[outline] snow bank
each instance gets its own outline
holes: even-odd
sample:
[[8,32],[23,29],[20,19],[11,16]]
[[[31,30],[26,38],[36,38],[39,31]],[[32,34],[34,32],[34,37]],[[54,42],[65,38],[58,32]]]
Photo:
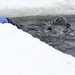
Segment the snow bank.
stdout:
[[0,24],[0,75],[75,75],[75,58],[74,58],[71,56],[63,53],[57,50],[56,50],[50,46],[49,46],[46,44],[35,38],[34,38],[30,35],[29,34],[17,29],[16,27],[11,25],[12,24]]
[[55,15],[66,14],[70,15],[75,14],[75,0],[0,0],[0,13],[1,11],[0,16],[15,17],[20,16],[24,16],[39,15]]

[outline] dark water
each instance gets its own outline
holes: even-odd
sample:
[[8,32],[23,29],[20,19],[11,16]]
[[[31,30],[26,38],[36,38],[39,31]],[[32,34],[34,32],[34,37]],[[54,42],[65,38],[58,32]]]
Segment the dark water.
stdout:
[[[68,21],[69,24],[71,25],[69,29],[68,27],[68,29],[63,26],[59,26],[59,24],[56,28],[56,26],[51,25],[53,24],[52,23],[55,19],[57,17],[59,16],[36,16],[22,17],[18,17],[12,18],[13,23],[20,29],[21,29],[26,32],[27,32],[33,36],[33,37],[37,38],[51,46],[52,46],[57,49],[63,52],[71,55],[75,57],[75,16],[73,15],[69,16],[65,16]],[[58,33],[56,33],[54,31],[54,29],[55,31],[57,27],[59,27],[62,28],[56,32]],[[53,26],[53,27],[52,29],[51,26]],[[63,30],[65,31],[60,31]]]

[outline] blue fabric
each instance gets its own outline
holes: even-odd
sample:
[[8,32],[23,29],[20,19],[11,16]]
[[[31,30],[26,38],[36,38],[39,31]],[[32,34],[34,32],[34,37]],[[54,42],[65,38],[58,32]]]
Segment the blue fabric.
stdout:
[[8,21],[8,23],[12,23],[12,20],[10,18],[6,18]]
[[5,18],[0,18],[0,23],[11,23],[11,19],[4,17]]

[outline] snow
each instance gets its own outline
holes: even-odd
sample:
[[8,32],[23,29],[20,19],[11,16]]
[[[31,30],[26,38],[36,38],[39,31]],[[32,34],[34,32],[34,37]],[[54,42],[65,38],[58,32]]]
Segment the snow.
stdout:
[[50,46],[49,46],[43,42],[42,42],[38,39],[34,38],[29,34],[18,29],[14,26],[10,24],[6,23],[7,24],[0,24],[0,75],[75,75],[75,58],[70,55],[65,54],[57,50]]
[[[0,0],[0,3],[1,7],[0,8],[6,8],[4,7],[11,8],[15,8],[16,5],[16,8],[21,8],[25,7],[29,8],[34,7],[47,7],[45,6],[53,7],[59,3],[62,4],[66,4],[67,3],[71,4],[75,4],[74,2],[75,2],[74,0],[18,0],[20,1],[16,0]],[[53,6],[53,4],[54,4],[54,5]]]
[[34,15],[32,16],[37,15],[62,15],[60,14],[70,15],[75,14],[75,0],[0,0],[0,12],[3,12],[1,13],[0,14],[0,16],[14,17],[17,16],[15,17],[20,16],[29,16]]

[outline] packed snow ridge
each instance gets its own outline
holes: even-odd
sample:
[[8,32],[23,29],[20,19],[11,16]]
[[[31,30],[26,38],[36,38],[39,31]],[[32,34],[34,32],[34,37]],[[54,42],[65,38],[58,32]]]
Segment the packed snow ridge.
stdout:
[[14,26],[10,24],[6,23],[7,24],[0,24],[0,75],[75,75],[75,58],[70,55],[65,54],[57,50],[50,46],[49,46],[43,42],[40,41],[40,40],[33,37],[29,34],[18,29]]
[[60,14],[70,15],[75,14],[75,0],[18,0],[20,1],[16,0],[0,0],[0,13],[1,11],[0,16],[14,17],[21,16],[29,16],[34,15],[32,16],[37,15],[62,15]]

